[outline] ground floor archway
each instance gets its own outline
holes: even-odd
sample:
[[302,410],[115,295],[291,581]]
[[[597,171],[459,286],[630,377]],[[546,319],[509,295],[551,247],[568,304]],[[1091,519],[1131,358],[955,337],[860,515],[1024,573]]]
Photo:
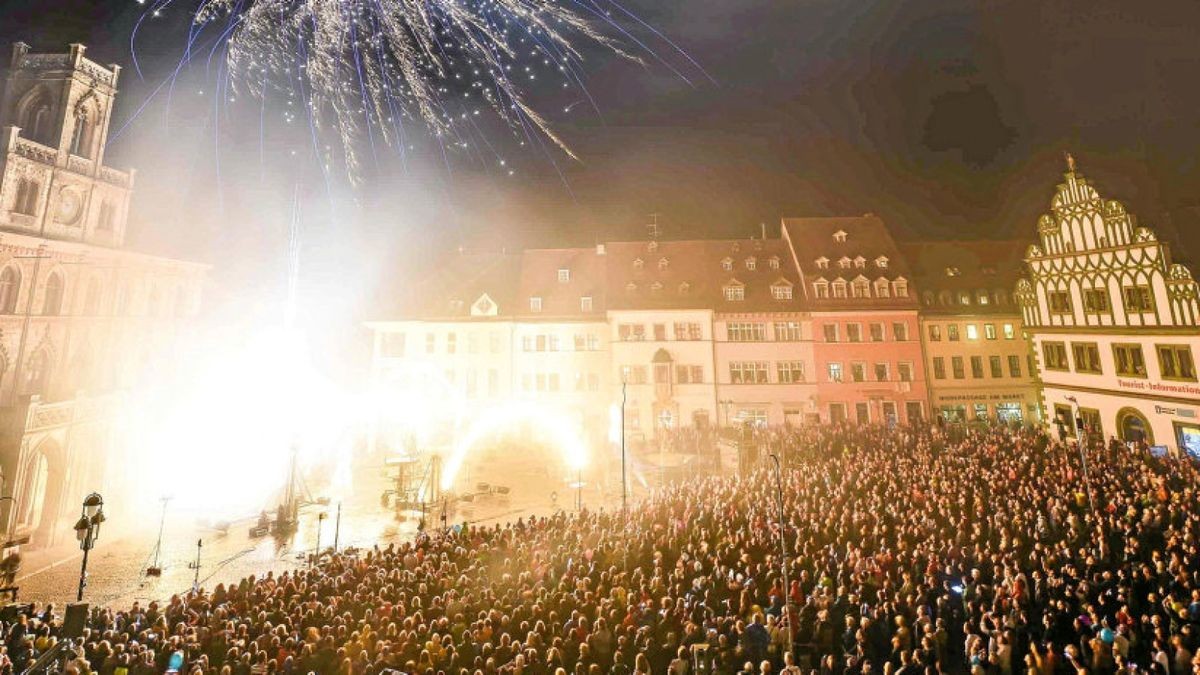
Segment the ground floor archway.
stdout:
[[1144,442],[1153,445],[1154,441],[1153,432],[1148,418],[1135,408],[1126,407],[1119,410],[1116,417],[1117,429],[1121,439],[1126,442]]

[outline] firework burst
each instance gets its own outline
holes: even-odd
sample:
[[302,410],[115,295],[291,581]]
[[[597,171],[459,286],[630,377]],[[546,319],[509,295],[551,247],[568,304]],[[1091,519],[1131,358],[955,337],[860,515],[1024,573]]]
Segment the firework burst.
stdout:
[[[470,139],[483,136],[478,116],[489,112],[524,144],[546,142],[572,158],[576,156],[526,96],[537,85],[576,89],[590,102],[583,80],[584,50],[595,46],[637,62],[648,54],[691,83],[684,73],[661,58],[614,17],[638,25],[678,52],[697,72],[704,73],[688,56],[614,0],[204,0],[195,13],[191,44],[203,30],[218,30],[212,53],[223,53],[232,88],[263,99],[279,93],[295,108],[302,107],[316,129],[331,130],[339,139],[349,175],[357,176],[366,152],[375,153],[379,145],[406,146],[406,122],[419,121],[445,146],[468,147]],[[155,0],[147,11],[155,17],[176,0]]]

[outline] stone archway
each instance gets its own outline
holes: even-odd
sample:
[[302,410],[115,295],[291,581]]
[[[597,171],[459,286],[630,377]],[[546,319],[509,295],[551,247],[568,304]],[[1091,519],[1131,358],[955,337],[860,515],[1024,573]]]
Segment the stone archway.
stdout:
[[1117,412],[1116,418],[1118,434],[1122,440],[1127,442],[1136,441],[1144,441],[1150,445],[1154,444],[1153,430],[1150,425],[1148,418],[1135,408],[1131,407],[1124,407]]
[[19,468],[19,488],[16,495],[15,511],[17,528],[32,534],[32,541],[37,545],[49,545],[54,539],[54,530],[61,516],[62,493],[65,486],[65,469],[61,447],[55,439],[47,438],[26,454]]

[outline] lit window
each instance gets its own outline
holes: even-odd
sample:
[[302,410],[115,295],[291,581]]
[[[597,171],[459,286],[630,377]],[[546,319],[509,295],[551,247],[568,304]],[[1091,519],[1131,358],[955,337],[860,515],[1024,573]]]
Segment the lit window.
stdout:
[[882,268],[887,268],[889,263],[889,259],[884,256],[879,256],[874,262],[877,267]]
[[769,259],[768,263],[771,270],[778,270],[780,266],[780,258],[773,256]]
[[593,304],[592,297],[588,296],[582,296],[580,299],[580,310],[583,312],[591,312],[593,309]]
[[750,257],[745,260],[746,269],[752,271],[756,269],[757,263],[756,259],[754,257]]
[[792,300],[792,287],[788,285],[780,284],[771,287],[772,297],[776,300]]
[[843,230],[839,230],[833,234],[833,237],[836,242],[843,243],[847,240],[847,233]]
[[557,278],[560,283],[566,283],[570,281],[570,270],[566,268],[560,268],[557,273]]
[[825,299],[829,297],[829,284],[824,280],[818,280],[813,283],[814,293],[815,297],[819,299]]
[[892,282],[892,286],[893,296],[897,298],[907,298],[909,294],[908,284],[906,280],[902,278],[899,278]]
[[966,336],[968,340],[977,340],[979,336],[978,335],[978,328],[976,324],[966,324]]
[[1005,340],[1011,340],[1015,338],[1015,332],[1013,324],[1007,323],[1003,325],[1003,332]]
[[858,256],[853,260],[855,268],[865,268],[865,260],[862,256]]
[[726,271],[731,271],[733,268],[733,260],[730,258],[724,258],[721,263],[722,268]]
[[955,266],[950,266],[945,268],[946,276],[951,277],[958,277],[961,273],[959,268]]
[[644,261],[640,258],[634,259],[633,265],[635,269],[642,269],[644,265]]
[[745,291],[744,286],[738,285],[730,285],[724,287],[724,298],[728,301],[743,301],[745,296],[744,293]]
[[542,311],[542,298],[535,296],[530,298],[529,303],[530,311],[534,312],[538,312]]
[[659,259],[658,264],[658,268],[660,271],[664,271],[669,267],[669,262],[667,258],[664,257]]
[[815,260],[816,267],[819,269],[828,269],[829,258],[821,257]]
[[840,268],[849,268],[851,264],[851,260],[847,257],[842,257],[838,262]]

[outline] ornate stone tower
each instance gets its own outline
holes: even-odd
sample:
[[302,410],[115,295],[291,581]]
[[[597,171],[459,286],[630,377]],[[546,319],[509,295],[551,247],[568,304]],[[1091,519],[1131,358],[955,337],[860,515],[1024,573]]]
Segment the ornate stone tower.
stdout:
[[120,68],[116,65],[103,67],[84,57],[85,47],[74,43],[67,54],[33,54],[23,42],[13,46],[12,58],[0,105],[0,229],[119,248],[123,242],[133,175],[104,166],[103,161]]

